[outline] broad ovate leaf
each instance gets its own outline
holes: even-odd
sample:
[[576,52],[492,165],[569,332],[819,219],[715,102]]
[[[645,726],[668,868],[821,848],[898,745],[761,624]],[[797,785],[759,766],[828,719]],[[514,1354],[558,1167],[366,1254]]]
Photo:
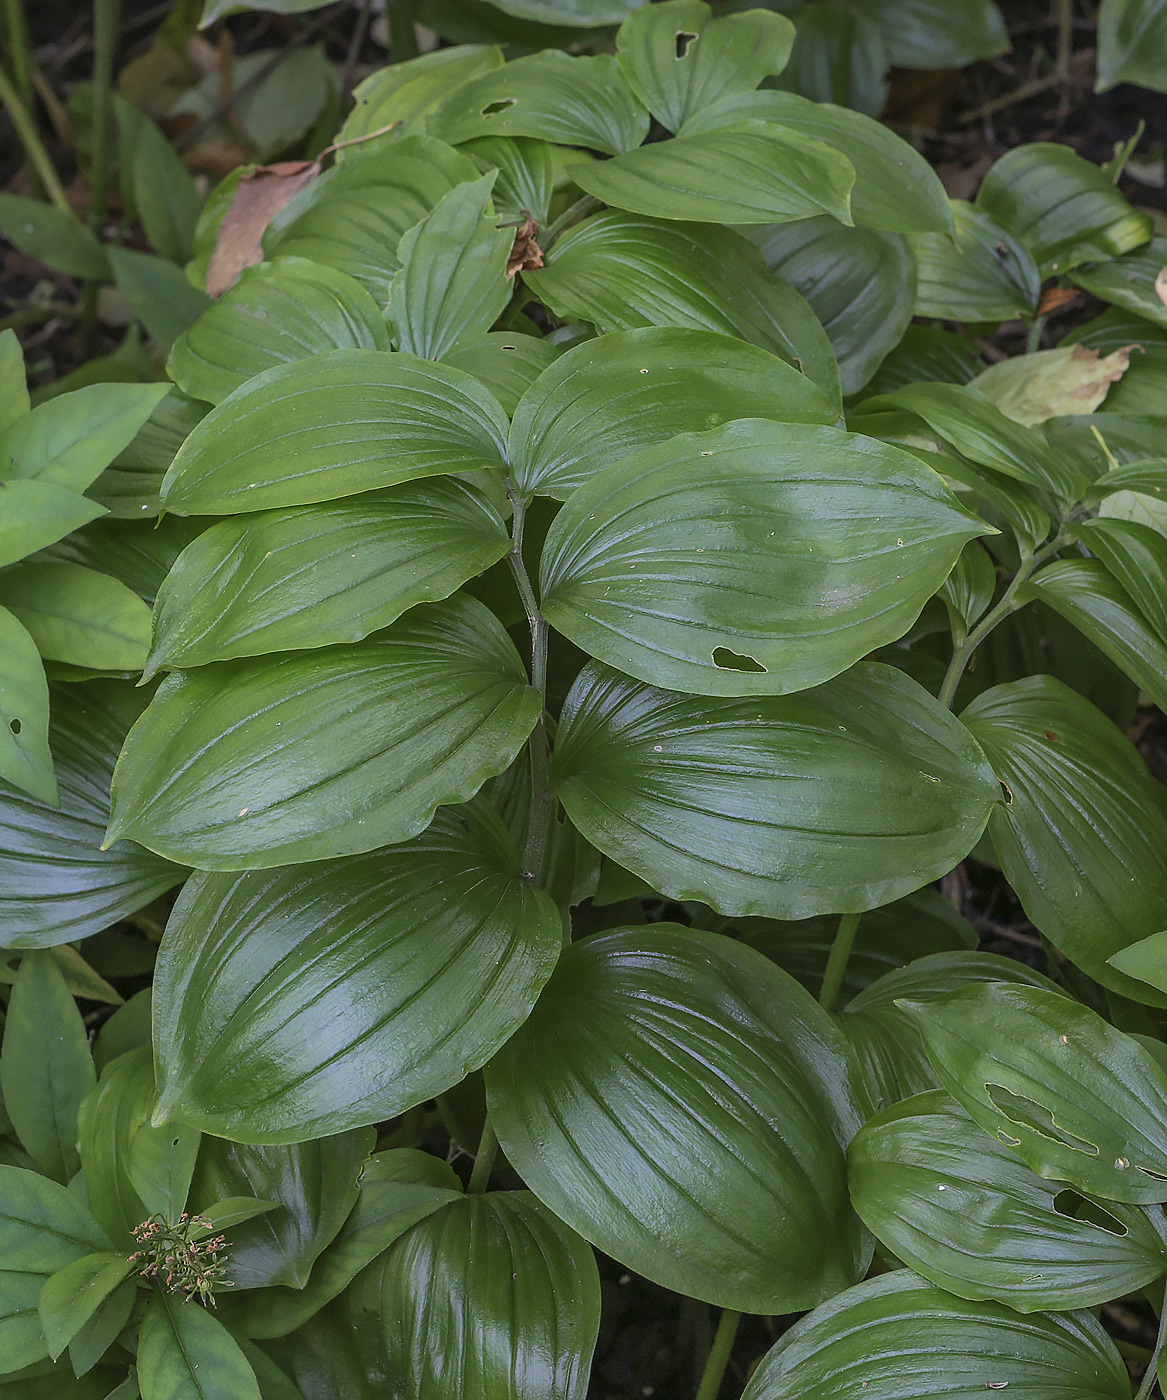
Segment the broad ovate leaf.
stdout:
[[1122,81],[1161,91],[1167,90],[1167,10],[1162,0],[1108,0],[1099,12],[1096,91],[1104,93]]
[[168,924],[156,972],[153,1021],[164,1111],[214,1132],[249,1141],[294,1141],[388,1119],[441,1092],[481,1066],[526,1018],[559,953],[562,926],[552,899],[523,879],[519,854],[490,808],[480,804],[439,814],[427,833],[403,845],[362,856],[270,871],[198,876],[187,886]]
[[[466,44],[437,49],[413,59],[378,67],[353,90],[354,106],[345,121],[338,139],[343,143],[357,136],[381,140],[420,128],[424,118],[434,111],[448,95],[468,80],[503,65],[503,54],[498,46],[484,44]],[[342,146],[337,153],[338,164],[358,157],[361,146]],[[383,129],[395,123],[402,124],[388,132]]]
[[572,822],[595,847],[670,897],[705,902],[726,915],[762,914],[782,920],[873,908],[911,892],[952,868],[976,843],[1000,790],[980,749],[958,722],[921,687],[893,667],[864,663],[825,685],[796,695],[724,699],[685,696],[649,687],[596,664],[584,669],[567,699],[552,765],[552,780]]
[[1144,1209],[1115,1202],[1102,1206],[1039,1176],[939,1092],[931,1091],[887,1109],[861,1127],[848,1152],[851,1199],[861,1217],[884,1247],[934,1284],[971,1301],[994,1299],[1025,1314],[1094,1306],[1150,1284],[1167,1269],[1167,1242]]
[[203,419],[181,446],[162,484],[164,508],[182,515],[239,513],[330,500],[419,478],[501,466],[507,417],[493,396],[469,375],[407,354],[370,350],[335,350],[265,371],[246,382]]
[[1031,314],[1036,307],[1042,281],[1030,249],[983,212],[964,201],[950,201],[954,226],[953,235],[932,231],[914,234],[910,239],[917,266],[916,314],[939,319],[979,322],[1001,321]]
[[48,739],[49,713],[49,691],[44,669],[36,643],[16,617],[5,609],[0,607],[0,653],[5,657],[0,673],[0,779],[4,785],[30,797],[38,804],[55,807],[60,799]]
[[542,373],[524,395],[515,411],[508,448],[517,487],[562,499],[610,465],[652,444],[738,418],[773,418],[789,422],[835,423],[837,410],[816,385],[781,358],[742,340],[695,329],[647,328],[603,335],[569,350]]
[[762,1359],[743,1395],[743,1400],[837,1400],[848,1393],[863,1394],[865,1385],[882,1400],[924,1400],[940,1392],[951,1400],[977,1400],[994,1390],[1004,1390],[1012,1400],[1050,1400],[1053,1396],[1086,1400],[1127,1400],[1130,1384],[1126,1367],[1102,1325],[1087,1311],[1024,1317],[998,1302],[967,1302],[929,1284],[905,1268],[866,1281],[828,1301],[790,1329]]
[[658,444],[610,466],[575,491],[550,528],[541,563],[542,609],[551,623],[590,654],[653,685],[709,695],[785,694],[819,684],[906,631],[951,569],[966,541],[991,529],[959,507],[939,477],[908,453],[871,439],[821,426],[746,420]]
[[[1131,340],[1154,336],[1155,332],[1143,322],[1144,318],[1158,328],[1167,328],[1167,303],[1163,300],[1164,270],[1167,266],[1167,237],[1159,235],[1138,249],[1122,256],[1075,270],[1071,280],[1091,294],[1135,314],[1137,318]],[[1161,6],[1163,14],[1167,21],[1167,6]]]
[[593,1243],[659,1284],[722,1306],[759,1312],[791,1312],[812,1306],[862,1276],[870,1247],[848,1205],[842,1153],[860,1114],[842,1039],[809,994],[762,956],[722,936],[660,924],[596,935],[567,949],[532,1016],[487,1069],[488,1103],[506,1154],[541,1201]]
[[205,1307],[186,1307],[174,1296],[158,1289],[152,1295],[143,1318],[137,1348],[137,1378],[142,1400],[172,1400],[197,1395],[200,1400],[261,1400],[261,1392],[253,1370],[232,1334]]
[[399,620],[392,628],[361,644],[227,663],[213,671],[176,674],[167,679],[129,736],[113,780],[113,813],[106,843],[129,833],[148,847],[205,869],[261,868],[358,853],[411,838],[425,829],[439,805],[466,800],[511,762],[536,722],[541,706],[509,637],[483,604],[460,595]]
[[1130,360],[1130,346],[1102,358],[1098,352],[1080,344],[1012,357],[995,363],[971,380],[971,386],[994,403],[1009,418],[1025,427],[1033,427],[1055,416],[1091,413],[1102,404],[1112,385],[1124,375]]
[[901,1002],[917,1023],[942,1085],[981,1128],[994,1136],[1040,1176],[1102,1199],[1141,1205],[1167,1201],[1167,1073],[1138,1041],[1111,1026],[1097,1013],[1063,995],[1036,988],[990,983],[961,989],[927,1002]]
[[150,610],[146,603],[123,583],[108,574],[67,561],[23,562],[0,574],[0,605],[17,618],[33,639],[42,658],[94,670],[140,672],[149,651]]

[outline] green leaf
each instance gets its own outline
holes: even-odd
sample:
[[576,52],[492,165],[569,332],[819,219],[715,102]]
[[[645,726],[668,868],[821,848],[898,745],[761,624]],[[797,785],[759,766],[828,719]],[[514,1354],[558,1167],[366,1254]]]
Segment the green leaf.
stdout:
[[463,143],[461,148],[485,174],[495,170],[498,176],[491,195],[498,218],[517,224],[531,217],[540,225],[548,223],[550,203],[555,191],[556,171],[554,148],[544,141],[521,137],[514,138],[489,136]]
[[1167,539],[1160,532],[1137,522],[1103,517],[1076,522],[1073,533],[1103,564],[1135,603],[1140,613],[1160,640],[1167,640]]
[[906,631],[946,576],[967,540],[990,529],[960,508],[937,476],[900,450],[824,427],[746,420],[650,447],[605,469],[575,491],[548,533],[541,565],[542,608],[550,623],[591,654],[649,683],[677,690],[715,695],[783,694],[819,684]]
[[168,924],[155,981],[155,1042],[162,1079],[161,1110],[215,1133],[257,1141],[295,1141],[393,1117],[449,1088],[485,1062],[525,1019],[555,965],[561,942],[560,919],[550,897],[523,881],[519,854],[491,809],[482,804],[440,815],[426,834],[404,845],[351,859],[266,872],[196,877],[183,893]]
[[1046,566],[1019,592],[1022,600],[1038,598],[1066,618],[1161,706],[1167,706],[1167,640],[1159,637],[1146,622],[1136,603],[1097,559],[1067,559]]
[[[129,1170],[129,1161],[133,1138],[149,1117],[155,1101],[154,1069],[148,1044],[121,1055],[103,1070],[96,1085],[83,1100],[79,1116],[79,1146],[86,1194],[91,1210],[112,1241],[131,1252],[135,1246],[131,1231],[151,1214],[134,1186]],[[109,1248],[107,1244],[91,1246],[95,1249]]]
[[42,201],[0,192],[0,234],[25,254],[68,276],[108,281],[112,276],[106,251],[96,237],[71,214]]
[[1102,1199],[1144,1205],[1167,1200],[1167,1073],[1137,1041],[1112,1027],[1093,1011],[1059,993],[998,983],[968,987],[925,1003],[900,1002],[918,1024],[941,1084],[980,1127],[1003,1143],[1040,1176]]
[[50,399],[16,421],[0,438],[0,477],[9,480],[31,478],[82,493],[133,439],[166,393],[166,386],[155,384],[96,384]]
[[[118,1286],[98,1307],[92,1316],[80,1329],[68,1345],[70,1365],[75,1375],[82,1376],[91,1371],[102,1360],[129,1323],[137,1298],[137,1284],[131,1279]],[[110,1395],[105,1395],[103,1387],[103,1400],[110,1400]],[[135,1385],[134,1392],[135,1399],[138,1393]]]
[[0,780],[29,795],[38,803],[54,807],[58,802],[58,788],[48,743],[49,699],[47,680],[35,642],[12,614],[0,607],[0,654],[4,659],[0,675]]
[[[1167,307],[1156,289],[1156,280],[1167,266],[1167,237],[1157,236],[1137,250],[1107,261],[1075,270],[1070,276],[1073,282],[1100,299],[1127,310],[1159,327],[1167,327]],[[1151,331],[1144,325],[1135,325],[1132,340]],[[1163,14],[1167,20],[1167,7]]]
[[878,24],[883,34],[889,63],[897,67],[931,69],[966,66],[976,60],[991,57],[1009,49],[1009,37],[1000,8],[993,0],[965,0],[955,8],[944,0],[851,0],[860,12]]
[[997,857],[1031,921],[1078,966],[1104,985],[1135,1000],[1151,999],[1146,988],[1115,971],[1108,961],[1116,951],[1167,926],[1167,801],[1136,750],[1119,730],[1086,700],[1050,676],[1037,676],[992,688],[974,700],[961,717],[983,747],[1007,791],[1005,804],[994,811],[988,826]]
[[522,19],[567,26],[586,27],[619,23],[642,4],[645,0],[499,0],[496,7],[505,13]]
[[958,199],[950,202],[955,227],[954,238],[940,232],[916,232],[910,239],[917,266],[916,314],[937,319],[967,322],[996,322],[1033,315],[1040,295],[1041,276],[1029,248],[978,208]]
[[169,350],[181,334],[189,328],[212,303],[205,293],[188,281],[182,268],[163,257],[127,249],[110,247],[107,251],[116,283],[129,305],[133,315],[144,327],[148,335],[164,349]]
[[835,402],[838,398],[838,376],[828,339],[810,307],[795,290],[769,273],[760,254],[740,233],[713,225],[670,223],[607,210],[574,227],[556,243],[543,270],[524,274],[524,280],[557,315],[592,321],[600,334],[652,325],[698,329],[741,338],[795,364]]
[[396,348],[428,360],[440,360],[462,339],[486,333],[511,299],[512,286],[505,273],[514,238],[514,229],[497,227],[490,200],[495,178],[493,173],[454,188],[426,217],[403,236],[397,252],[402,264],[391,285],[386,315],[391,325]]
[[255,374],[283,363],[298,361],[332,349],[389,349],[389,338],[383,312],[365,288],[344,273],[326,265],[292,257],[283,257],[244,270],[239,282],[201,315],[191,328],[178,338],[168,357],[168,371],[181,390],[216,405]]
[[30,406],[23,355],[23,349],[15,331],[9,328],[0,332],[0,435],[27,413]]
[[935,1285],[970,1301],[993,1299],[1023,1313],[1090,1307],[1144,1287],[1163,1275],[1167,1259],[1167,1245],[1144,1209],[1112,1202],[1107,1207],[1043,1180],[937,1091],[889,1108],[861,1127],[848,1153],[851,1199],[862,1220],[888,1250]]
[[325,501],[424,477],[500,466],[508,422],[496,400],[469,375],[409,355],[363,350],[336,350],[265,371],[247,382],[199,423],[179,450],[162,486],[165,509],[182,514],[226,514]]
[[20,1141],[40,1172],[64,1184],[77,1172],[79,1161],[76,1145],[79,1104],[96,1080],[84,1022],[53,956],[48,950],[30,950],[23,955],[8,1005],[0,1064],[0,1081],[5,1107]]
[[1056,416],[1088,415],[1101,405],[1111,387],[1126,371],[1130,355],[1129,347],[1101,358],[1098,351],[1078,344],[1009,357],[990,366],[970,381],[972,387],[993,401],[1006,416],[1023,426],[1034,427]]
[[849,194],[856,175],[849,161],[830,145],[765,121],[738,121],[710,131],[652,143],[608,161],[570,166],[571,178],[580,188],[614,207],[649,216],[714,223],[758,224],[806,219],[823,213],[850,225]]
[[727,938],[666,923],[599,934],[569,946],[531,1017],[486,1070],[490,1114],[508,1158],[544,1205],[607,1253],[660,1285],[726,1307],[769,1314],[803,1310],[855,1281],[867,1268],[870,1246],[848,1206],[843,1151],[860,1118],[843,1040],[809,994],[767,960]]
[[884,108],[888,92],[887,77],[888,62],[881,28],[848,0],[812,0],[795,11],[796,37],[789,63],[774,85],[820,103],[838,103],[874,117]]
[[487,135],[536,137],[558,145],[582,147],[615,156],[638,147],[649,133],[650,118],[626,80],[615,57],[607,54],[576,58],[554,49],[514,60],[468,81],[451,94],[427,123],[432,134],[452,144]]
[[373,1129],[363,1129],[287,1146],[271,1145],[251,1146],[205,1137],[191,1193],[194,1201],[247,1193],[262,1200],[278,1202],[277,1207],[231,1228],[231,1280],[240,1291],[278,1285],[304,1289],[315,1261],[335,1238],[358,1199],[357,1183],[376,1138]]
[[983,365],[976,344],[967,334],[943,330],[935,326],[911,325],[905,332],[899,343],[885,359],[868,387],[869,392],[876,394],[889,393],[905,385],[923,380],[935,380],[960,384],[969,382]]
[[118,130],[119,179],[129,210],[140,219],[153,250],[173,263],[182,264],[192,259],[194,233],[202,203],[193,179],[169,141],[151,118],[115,93],[113,100]]
[[848,160],[856,173],[850,197],[850,212],[857,225],[897,232],[951,234],[953,222],[944,188],[931,166],[910,144],[867,115],[825,102],[815,102],[791,92],[767,90],[727,97],[688,118],[682,130],[682,136],[711,131],[729,123],[755,119],[769,121],[784,129],[826,144]]
[[158,1291],[150,1300],[142,1322],[137,1353],[138,1383],[144,1400],[261,1400],[261,1391],[250,1366],[232,1335],[204,1307],[186,1307],[170,1295]]
[[124,1255],[103,1252],[86,1255],[54,1273],[45,1284],[39,1298],[38,1309],[50,1356],[55,1360],[113,1291],[134,1271],[136,1265]]
[[105,574],[67,562],[21,564],[0,575],[0,603],[25,626],[43,658],[101,670],[140,671],[145,662],[150,642],[150,608],[124,584]]
[[206,404],[190,398],[177,389],[170,389],[151,414],[134,439],[116,458],[95,482],[90,494],[115,517],[140,519],[160,515],[159,488],[165,473],[186,436],[208,412]]
[[11,564],[53,543],[72,531],[106,513],[104,508],[59,485],[36,479],[0,480],[0,567]]
[[54,698],[50,731],[61,803],[27,797],[10,788],[0,788],[0,854],[5,876],[0,894],[0,948],[35,948],[60,944],[93,935],[141,909],[183,878],[182,870],[125,841],[104,852],[99,849],[109,814],[109,781],[127,729],[140,710],[143,698],[128,686],[105,682],[60,688]]
[[186,1124],[167,1123],[158,1126],[145,1121],[132,1136],[125,1166],[135,1189],[152,1216],[161,1216],[168,1221],[177,1221],[187,1206],[189,1190],[200,1146],[201,1134],[198,1129]]
[[1136,978],[1163,992],[1167,992],[1167,932],[1161,931],[1121,949],[1109,959],[1112,965],[1128,976]]
[[184,550],[160,589],[155,618],[155,640],[146,675],[160,668],[187,667],[238,657],[325,646],[359,640],[418,604],[441,600],[504,556],[511,545],[505,523],[489,499],[459,478],[435,478],[332,505],[298,507],[232,518],[211,527]]
[[574,347],[541,374],[523,398],[514,415],[508,449],[517,488],[565,499],[575,488],[593,481],[606,467],[643,448],[732,419],[773,417],[787,421],[832,424],[838,420],[835,407],[811,381],[774,355],[744,341],[693,329],[648,328],[608,334]]
[[498,1192],[457,1198],[415,1226],[388,1248],[382,1263],[356,1283],[353,1306],[376,1312],[387,1375],[409,1377],[410,1393],[419,1397],[490,1396],[492,1400],[584,1400],[600,1319],[600,1280],[589,1246],[527,1192]]
[[1099,13],[1096,92],[1106,92],[1120,82],[1134,83],[1161,91],[1167,90],[1167,63],[1163,60],[1167,47],[1167,9],[1162,0],[1106,0]]
[[107,1251],[111,1244],[79,1197],[59,1184],[35,1172],[0,1164],[0,1235],[5,1271],[46,1276],[95,1251]]
[[586,668],[567,699],[552,768],[553,780],[571,820],[593,845],[670,897],[701,900],[727,915],[760,914],[789,919],[872,908],[908,893],[952,868],[975,843],[1000,792],[986,761],[962,727],[919,686],[891,667],[863,664],[823,686],[796,696],[729,700],[692,698],[652,689],[596,665]]
[[409,1228],[461,1194],[461,1184],[447,1163],[415,1149],[397,1149],[373,1154],[361,1174],[357,1202],[334,1239],[316,1260],[304,1289],[248,1291],[220,1298],[220,1313],[235,1335],[260,1338],[281,1337],[301,1326],[347,1287],[354,1277]]
[[127,834],[161,853],[176,852],[203,869],[248,869],[363,852],[418,836],[440,805],[468,800],[486,779],[506,769],[522,746],[541,711],[538,693],[529,687],[515,648],[491,613],[478,601],[460,596],[398,621],[392,629],[365,643],[268,660],[231,662],[213,670],[170,676],[129,736],[114,779],[113,813],[106,843]]
[[[500,66],[504,61],[501,49],[494,45],[468,44],[439,49],[402,63],[395,63],[379,68],[357,85],[353,92],[355,105],[345,122],[337,139],[344,141],[368,136],[394,123],[400,123],[406,132],[413,133],[449,94],[469,80]],[[336,155],[341,164],[353,156],[342,148]]]
[[843,395],[855,394],[868,382],[886,355],[898,344],[914,315],[916,263],[903,235],[860,228],[848,228],[825,216],[759,230],[755,237],[770,270],[792,284],[807,300],[825,329],[838,362]]
[[949,609],[950,617],[958,620],[957,625],[963,625],[966,632],[984,614],[992,600],[997,587],[996,568],[993,558],[980,541],[970,541],[965,547],[952,571],[941,588],[940,595]]
[[765,77],[781,72],[788,59],[794,38],[794,27],[785,16],[758,9],[714,19],[709,5],[700,0],[667,0],[666,4],[640,7],[621,25],[616,39],[619,64],[641,101],[668,130],[675,133],[689,117],[725,97],[754,91]]
[[984,177],[975,206],[1028,246],[1038,263],[1043,278],[1088,262],[1123,254],[1146,243],[1155,231],[1150,215],[1133,209],[1104,170],[1085,160],[1067,145],[1044,142],[1015,147],[998,160]]
[[483,336],[467,338],[444,357],[445,365],[469,374],[483,384],[498,401],[508,416],[513,415],[522,396],[540,374],[563,353],[563,348],[531,335],[492,331]]
[[47,1357],[48,1351],[37,1310],[37,1301],[45,1279],[43,1274],[12,1271],[0,1268],[0,1383],[8,1378],[7,1373],[21,1370]]
[[100,1075],[113,1060],[133,1049],[151,1045],[151,988],[147,987],[133,995],[106,1020],[99,1029],[92,1047],[95,1066]]
[[864,1381],[881,1400],[910,1400],[936,1393],[937,1383],[955,1400],[984,1395],[986,1388],[1006,1388],[1011,1400],[1044,1400],[1055,1395],[1078,1400],[1126,1400],[1130,1389],[1127,1369],[1102,1325],[1088,1311],[1023,1317],[998,1302],[967,1303],[924,1282],[909,1270],[901,1269],[864,1282],[834,1298],[795,1324],[762,1359],[741,1400],[829,1400],[862,1390]]

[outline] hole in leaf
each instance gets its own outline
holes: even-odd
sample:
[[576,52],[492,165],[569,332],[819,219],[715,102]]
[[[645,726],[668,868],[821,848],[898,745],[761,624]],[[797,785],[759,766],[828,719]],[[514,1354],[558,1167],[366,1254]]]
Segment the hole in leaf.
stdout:
[[1162,1181],[1167,1180],[1167,1176],[1163,1174],[1147,1168],[1139,1166],[1136,1169],[1143,1174],[1154,1180]]
[[492,101],[481,109],[480,115],[485,116],[495,115],[504,111],[515,104],[516,100],[513,96]]
[[1082,1196],[1073,1190],[1065,1189],[1055,1196],[1052,1203],[1055,1211],[1067,1218],[1091,1224],[1119,1238],[1129,1235],[1129,1229],[1099,1204]]
[[692,44],[698,37],[697,33],[680,30],[675,34],[675,56],[677,60],[685,59]]
[[15,736],[19,736],[22,731],[22,721],[18,718],[13,718],[9,723],[10,732]]
[[999,1085],[986,1083],[985,1090],[992,1104],[1011,1121],[1073,1150],[1086,1155],[1097,1156],[1100,1152],[1098,1146],[1080,1138],[1057,1125],[1048,1109]]
[[1011,788],[1003,780],[999,784],[1001,789],[1005,805],[1012,805],[1014,799]]
[[749,655],[741,655],[723,647],[717,647],[712,654],[712,659],[718,668],[751,673],[766,673],[766,668]]

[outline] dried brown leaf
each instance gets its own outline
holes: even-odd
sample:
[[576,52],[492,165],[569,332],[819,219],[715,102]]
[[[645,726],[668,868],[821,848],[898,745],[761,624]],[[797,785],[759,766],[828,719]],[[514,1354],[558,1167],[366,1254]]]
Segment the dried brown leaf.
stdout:
[[528,216],[516,229],[514,244],[507,263],[506,273],[509,278],[514,278],[519,272],[538,269],[544,266],[543,254],[537,242],[539,222]]
[[261,261],[263,257],[262,237],[271,219],[321,172],[320,162],[299,160],[279,162],[249,171],[240,179],[231,204],[219,228],[214,251],[207,271],[206,288],[209,295],[217,297],[234,285],[244,269]]

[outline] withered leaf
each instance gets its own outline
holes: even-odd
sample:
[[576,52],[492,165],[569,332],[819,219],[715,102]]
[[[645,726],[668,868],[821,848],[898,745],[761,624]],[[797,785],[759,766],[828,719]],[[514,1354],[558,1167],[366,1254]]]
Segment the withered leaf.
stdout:
[[536,240],[539,229],[539,223],[528,215],[516,229],[514,244],[507,263],[506,274],[508,278],[514,278],[519,272],[538,269],[544,266],[543,254]]
[[234,285],[244,269],[261,261],[263,257],[262,237],[271,219],[321,172],[320,161],[295,160],[279,162],[249,171],[240,179],[230,206],[219,228],[206,279],[206,292],[216,298]]

